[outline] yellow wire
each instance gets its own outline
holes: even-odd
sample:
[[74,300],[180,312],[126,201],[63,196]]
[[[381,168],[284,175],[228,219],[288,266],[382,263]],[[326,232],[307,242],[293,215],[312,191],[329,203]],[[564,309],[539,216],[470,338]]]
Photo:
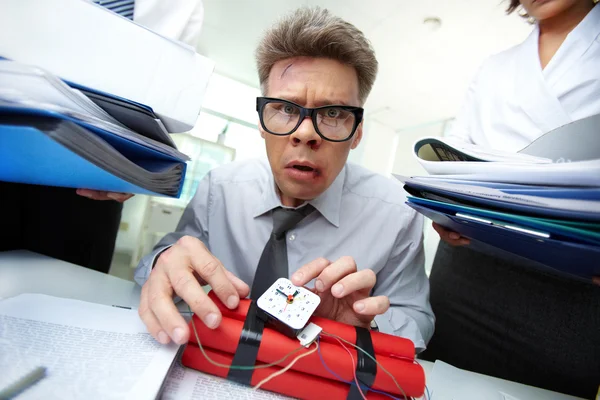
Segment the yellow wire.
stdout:
[[317,342],[314,342],[316,347],[312,350],[298,356],[294,359],[284,368],[270,375],[264,379],[260,381],[257,385],[253,387],[253,390],[257,390],[263,385],[272,379],[286,372],[300,359],[316,352],[319,346]]
[[348,344],[359,350],[369,357],[386,373],[390,376],[402,394],[405,398],[409,398],[406,394],[393,375],[388,370],[383,367],[381,363],[380,363],[366,351],[358,346],[336,335],[323,331],[322,330],[321,334],[339,339],[343,342]]
[[212,364],[219,367],[231,369],[244,370],[251,370],[271,367],[276,366],[281,363],[285,361],[288,357],[304,348],[302,345],[284,356],[283,358],[272,363],[250,366],[240,366],[223,364],[215,361],[211,359],[205,351],[202,345],[197,332],[196,328],[195,323],[192,315],[192,325],[199,349],[200,349],[204,357]]

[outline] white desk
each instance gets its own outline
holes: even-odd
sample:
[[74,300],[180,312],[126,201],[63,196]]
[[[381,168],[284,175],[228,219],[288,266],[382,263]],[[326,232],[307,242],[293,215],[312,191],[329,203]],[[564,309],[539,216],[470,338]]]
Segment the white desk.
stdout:
[[[0,298],[7,298],[23,293],[40,293],[59,297],[76,299],[106,305],[118,305],[137,308],[139,304],[140,287],[135,283],[41,255],[26,251],[12,251],[8,252],[0,252]],[[573,397],[565,396],[539,389],[490,377],[485,377],[486,385],[502,390],[513,389],[517,392],[533,394],[527,397],[519,397],[519,400],[552,398],[557,399],[573,399]],[[425,371],[426,377],[430,376],[434,364],[427,361],[419,360]],[[473,375],[483,377],[479,374],[468,373]]]

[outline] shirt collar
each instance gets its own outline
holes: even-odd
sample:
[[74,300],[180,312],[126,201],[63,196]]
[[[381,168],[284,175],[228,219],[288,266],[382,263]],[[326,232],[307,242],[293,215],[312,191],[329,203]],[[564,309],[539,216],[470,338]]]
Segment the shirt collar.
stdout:
[[[330,222],[334,227],[339,227],[339,222],[341,203],[346,173],[346,166],[344,166],[334,181],[326,191],[316,198],[308,202]],[[262,193],[261,200],[256,208],[254,216],[255,218],[268,212],[277,207],[282,206],[277,190],[272,173],[270,173],[267,183]]]
[[579,26],[585,37],[589,37],[590,41],[597,40],[600,34],[600,4],[596,4],[594,7],[582,21],[581,21]]

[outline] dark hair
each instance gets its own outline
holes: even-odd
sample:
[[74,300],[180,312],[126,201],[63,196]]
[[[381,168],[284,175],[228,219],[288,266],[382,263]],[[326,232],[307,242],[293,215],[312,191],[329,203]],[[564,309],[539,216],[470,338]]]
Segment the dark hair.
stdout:
[[362,32],[353,25],[331,14],[328,10],[317,7],[313,8],[303,7],[286,16],[266,32],[256,51],[257,66],[262,92],[266,96],[268,79],[272,67],[276,62],[289,58],[301,56],[330,58],[351,66],[356,70],[359,84],[359,100],[364,103],[374,83],[378,69],[378,65],[373,48]]
[[513,12],[518,8],[520,4],[520,0],[510,0],[510,2],[509,6],[506,11],[508,13],[506,14],[511,14]]

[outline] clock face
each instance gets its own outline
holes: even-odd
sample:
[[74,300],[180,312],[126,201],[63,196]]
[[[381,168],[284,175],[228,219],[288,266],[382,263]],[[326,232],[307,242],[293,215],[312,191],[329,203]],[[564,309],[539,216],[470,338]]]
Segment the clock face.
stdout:
[[296,287],[288,279],[280,278],[263,294],[258,298],[257,303],[258,307],[280,321],[294,329],[302,329],[306,324],[319,304],[320,300],[319,296],[302,287]]

